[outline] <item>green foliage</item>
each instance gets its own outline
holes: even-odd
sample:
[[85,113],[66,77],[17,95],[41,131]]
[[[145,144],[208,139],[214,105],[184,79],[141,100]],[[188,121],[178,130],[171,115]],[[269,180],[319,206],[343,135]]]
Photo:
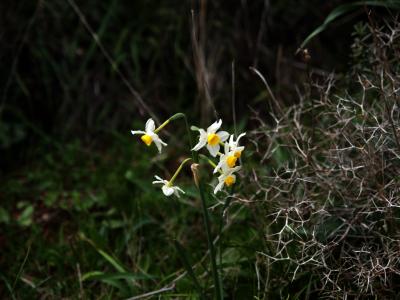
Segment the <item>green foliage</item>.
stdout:
[[376,7],[383,7],[388,9],[392,9],[399,10],[400,8],[400,3],[395,0],[381,0],[379,1],[357,1],[339,6],[334,9],[326,18],[322,24],[313,31],[305,38],[300,47],[303,49],[309,42],[309,41],[322,32],[334,21],[340,17],[356,9],[369,6]]
[[[1,193],[6,201],[2,211],[2,226],[7,229],[2,236],[6,242],[2,247],[2,271],[3,281],[13,281],[29,247],[30,251],[15,287],[1,292],[6,297],[13,295],[18,299],[25,299],[26,295],[43,295],[110,299],[116,297],[127,297],[163,288],[191,266],[196,265],[192,270],[192,278],[198,278],[208,295],[212,291],[211,283],[200,275],[206,270],[199,262],[206,250],[206,237],[202,227],[200,203],[196,201],[197,194],[188,192],[189,199],[178,202],[172,199],[165,199],[159,189],[151,185],[149,175],[160,161],[149,159],[152,155],[147,152],[148,148],[128,135],[106,151],[87,148],[77,141],[67,144],[61,149],[42,155],[42,149],[37,149],[37,158],[23,169],[18,170],[1,185]],[[246,230],[239,234],[236,227],[224,233],[223,246],[224,250],[221,256],[223,274],[230,274],[224,279],[228,292],[234,287],[245,294],[252,294],[253,284],[237,284],[237,280],[253,273],[251,259],[254,247],[249,246],[242,250],[242,240],[257,244],[256,236]],[[167,298],[176,295],[196,298],[192,292],[195,286],[189,276],[185,276],[176,283],[176,288],[166,293]],[[183,245],[178,252],[174,240],[182,241],[189,256],[183,260]],[[241,207],[237,207],[239,214],[236,221],[246,223],[246,215]]]
[[[325,263],[332,266],[339,258],[348,258],[337,248],[361,251],[363,242],[373,246],[371,253],[379,253],[380,240],[395,235],[399,215],[398,208],[384,207],[386,213],[372,212],[354,218],[346,209],[360,210],[355,182],[348,180],[349,171],[335,176],[313,177],[316,161],[324,171],[333,165],[329,151],[348,146],[346,137],[357,146],[364,140],[359,136],[338,137],[350,128],[371,127],[380,122],[387,135],[373,142],[393,152],[375,152],[371,144],[361,148],[371,155],[363,160],[374,165],[362,176],[367,190],[359,195],[367,202],[369,191],[379,191],[379,196],[398,193],[384,184],[398,184],[397,160],[392,155],[396,146],[379,90],[366,85],[365,107],[359,107],[364,92],[358,85],[358,75],[372,76],[376,83],[377,66],[382,66],[371,44],[378,38],[387,43],[386,34],[372,36],[367,16],[357,17],[351,56],[345,35],[332,30],[324,33],[328,38],[312,50],[312,63],[307,67],[293,57],[299,42],[311,31],[304,44],[342,17],[364,5],[397,8],[396,1],[306,1],[300,5],[293,5],[292,1],[229,1],[172,2],[115,0],[105,1],[75,1],[115,65],[111,65],[68,1],[11,1],[4,14],[0,37],[4,43],[0,76],[0,158],[0,213],[0,299],[122,299],[151,292],[159,299],[197,299],[201,288],[206,299],[211,298],[213,283],[204,256],[207,250],[200,203],[190,172],[182,173],[185,198],[167,199],[151,183],[153,174],[169,176],[181,159],[173,150],[167,155],[174,158],[167,163],[165,154],[154,158],[154,152],[130,136],[129,129],[141,126],[146,116],[115,70],[116,65],[160,118],[176,111],[186,112],[203,123],[214,117],[202,90],[206,84],[217,110],[230,123],[233,118],[231,103],[232,61],[235,61],[237,131],[248,131],[246,152],[242,158],[246,165],[233,198],[209,198],[206,203],[212,207],[213,236],[218,236],[216,254],[223,282],[225,299],[310,299],[331,293],[321,288],[322,269],[305,263],[299,270],[287,260],[273,261],[272,256],[279,252],[274,239],[282,229],[281,239],[288,243],[287,254],[298,259],[310,237],[314,238],[307,251],[312,254],[320,251],[316,245],[338,241],[350,223],[349,238],[339,242]],[[247,69],[250,64],[264,73],[287,118],[297,122],[281,122],[278,131],[273,128],[275,121],[266,100],[271,96]],[[201,49],[204,53],[206,73],[201,75],[193,54],[191,15],[192,7]],[[311,226],[298,226],[302,220],[285,226],[284,213],[275,220],[277,210],[294,217],[293,204],[304,198],[311,199],[311,205],[296,207]],[[398,37],[383,53],[393,74],[399,74]],[[182,146],[183,125],[170,129],[169,143]],[[392,275],[387,285],[375,294],[395,291],[399,277]],[[281,186],[277,179],[290,182],[294,169],[299,170],[295,186]],[[378,27],[387,28],[388,9],[380,9],[384,15]],[[359,152],[350,150],[345,162],[359,159]],[[338,123],[333,116],[339,112],[351,121]],[[358,292],[356,284],[346,278],[343,285]],[[333,69],[343,72],[342,76],[325,77]],[[365,112],[375,112],[376,119],[366,119]],[[317,215],[318,208],[330,210],[327,214]],[[315,86],[302,87],[311,77]],[[350,23],[341,28],[350,35]],[[382,282],[379,273],[373,289]],[[385,88],[391,88],[390,80],[384,79]],[[205,17],[199,13],[206,2]],[[313,106],[316,98],[324,104]],[[326,22],[312,31],[328,15]],[[202,75],[208,79],[207,84],[201,82]],[[311,154],[304,157],[299,148]],[[344,99],[353,98],[352,106]],[[369,256],[359,256],[366,263]],[[206,26],[200,29],[203,16]],[[336,210],[346,211],[337,217]],[[306,132],[298,132],[300,124]]]

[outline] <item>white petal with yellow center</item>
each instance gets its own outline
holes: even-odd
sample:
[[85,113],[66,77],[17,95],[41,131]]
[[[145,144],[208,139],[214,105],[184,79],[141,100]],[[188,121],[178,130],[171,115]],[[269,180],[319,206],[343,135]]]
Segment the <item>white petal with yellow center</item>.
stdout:
[[211,155],[214,157],[217,155],[220,149],[220,144],[224,142],[229,138],[229,134],[225,131],[221,131],[217,132],[217,130],[222,126],[222,120],[220,119],[208,127],[206,131],[203,129],[199,129],[199,141],[192,150],[197,151],[206,146]]
[[222,189],[224,185],[228,186],[228,187],[233,185],[236,181],[236,175],[233,174],[241,169],[241,167],[240,166],[236,166],[238,167],[230,168],[222,167],[222,173],[218,178],[218,183],[215,188],[214,190],[214,194],[215,194]]
[[235,157],[240,158],[243,150],[244,150],[245,147],[243,146],[239,146],[239,141],[242,137],[246,135],[246,133],[241,133],[236,140],[235,142],[234,137],[235,136],[231,135],[227,144],[229,145],[229,150],[233,152]]
[[138,134],[142,134],[141,139],[147,146],[149,146],[154,142],[160,154],[162,150],[162,146],[167,146],[167,144],[161,140],[155,131],[155,123],[151,118],[149,119],[148,119],[145,125],[145,131],[141,131],[139,130],[137,131],[131,130],[131,133],[134,135]]
[[230,151],[229,150],[229,145],[226,143],[225,142],[224,149],[224,154],[221,155],[218,163],[213,172],[214,174],[221,170],[221,168],[227,169],[235,167],[237,162],[237,157],[235,157],[234,152]]

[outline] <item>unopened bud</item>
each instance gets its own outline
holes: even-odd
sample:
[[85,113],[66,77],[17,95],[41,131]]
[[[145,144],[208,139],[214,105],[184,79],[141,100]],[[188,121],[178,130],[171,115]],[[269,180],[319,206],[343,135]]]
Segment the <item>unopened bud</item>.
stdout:
[[191,169],[193,174],[193,178],[195,183],[198,188],[199,188],[199,169],[198,171],[199,164],[195,163],[194,162],[191,166]]

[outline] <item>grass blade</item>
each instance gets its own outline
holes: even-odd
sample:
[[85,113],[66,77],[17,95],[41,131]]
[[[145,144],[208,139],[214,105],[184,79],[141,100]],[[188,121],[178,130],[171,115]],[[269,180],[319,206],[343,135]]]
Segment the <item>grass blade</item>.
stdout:
[[149,275],[126,272],[120,273],[106,273],[99,271],[90,271],[92,272],[85,273],[82,277],[82,281],[89,280],[116,280],[123,279],[134,280],[153,279],[154,277]]
[[186,254],[186,251],[182,245],[176,240],[174,240],[174,244],[180,256],[180,258],[187,272],[199,293],[202,300],[203,298],[204,300],[203,289],[198,281],[193,269],[190,263]]
[[82,233],[81,232],[80,237],[81,239],[86,241],[95,248],[96,251],[106,260],[119,272],[121,273],[125,273],[126,271],[124,267],[114,258],[103,250],[98,247],[93,241],[88,238]]
[[31,244],[29,244],[27,252],[21,265],[16,277],[12,286],[12,289],[13,291],[22,273],[24,267],[29,256],[31,247]]
[[13,292],[13,289],[7,279],[1,274],[0,273],[0,277],[4,282],[7,289],[10,293],[12,299],[15,300],[16,300],[16,298]]
[[300,47],[303,48],[307,45],[310,40],[320,33],[325,30],[328,25],[336,19],[345,14],[359,7],[364,6],[376,6],[396,9],[400,9],[400,5],[399,1],[358,1],[352,3],[341,5],[334,9],[327,17],[324,22],[305,38]]

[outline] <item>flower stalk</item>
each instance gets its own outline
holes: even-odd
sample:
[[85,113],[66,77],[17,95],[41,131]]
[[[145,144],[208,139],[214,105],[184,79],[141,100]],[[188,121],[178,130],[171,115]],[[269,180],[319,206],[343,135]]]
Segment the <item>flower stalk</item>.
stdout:
[[155,130],[154,132],[157,133],[161,130],[172,121],[183,117],[186,118],[185,114],[181,113],[177,113],[175,114],[169,118],[164,122],[156,129]]
[[222,290],[222,286],[220,280],[216,259],[216,255],[212,237],[210,227],[210,222],[209,217],[204,190],[204,186],[197,172],[198,187],[202,205],[203,219],[207,237],[208,247],[210,254],[211,266],[213,277],[215,291],[215,295],[217,300],[223,300]]
[[177,169],[174,174],[169,181],[169,185],[173,185],[174,181],[179,174],[183,167],[186,163],[187,162],[191,160],[193,158],[186,158],[180,165]]
[[217,166],[213,161],[206,156],[202,154],[200,154],[200,158],[204,159],[206,161],[215,169]]
[[[207,237],[208,249],[209,249],[213,279],[214,282],[215,296],[217,300],[223,300],[222,287],[219,275],[216,259],[216,255],[210,228],[210,220],[207,207],[206,200],[204,192],[204,186],[200,177],[198,166],[199,161],[198,159],[199,157],[196,151],[193,150],[193,144],[192,135],[190,131],[186,116],[184,116],[188,135],[192,152],[193,160],[196,165],[192,165],[192,171],[194,176],[194,180],[199,191],[202,207],[203,219]],[[208,159],[211,163],[213,162]]]
[[[207,204],[207,199],[205,193],[205,187],[201,179],[200,170],[199,157],[209,164],[213,167],[213,174],[219,173],[218,182],[214,189],[214,195],[225,188],[233,191],[232,187],[236,181],[236,173],[242,168],[236,164],[240,159],[244,146],[239,146],[239,140],[245,133],[240,134],[235,141],[234,136],[225,131],[220,130],[222,123],[221,119],[217,120],[206,129],[199,128],[194,126],[189,127],[188,121],[186,115],[182,113],[176,113],[165,121],[155,129],[155,122],[150,118],[145,125],[145,130],[131,130],[132,135],[141,134],[141,139],[148,147],[154,142],[161,154],[162,146],[168,146],[157,134],[172,121],[183,118],[189,140],[192,157],[184,159],[169,180],[164,179],[156,175],[153,184],[161,185],[161,189],[165,196],[169,196],[174,195],[179,198],[181,194],[186,194],[179,186],[175,185],[175,181],[183,168],[188,161],[192,160],[191,168],[195,184],[198,188],[201,202],[203,218],[211,264],[211,271],[214,283],[214,291],[215,299],[219,300],[223,300],[223,289],[216,257],[216,249],[212,238],[210,217]],[[218,163],[204,155],[196,152],[205,147],[211,156],[218,159]],[[191,130],[198,132],[198,143],[194,146]],[[224,204],[224,210],[229,206],[230,198]],[[221,233],[223,222],[222,218],[219,227],[219,233]],[[201,287],[198,286],[201,298],[203,292]],[[223,151],[219,152],[222,146]]]

